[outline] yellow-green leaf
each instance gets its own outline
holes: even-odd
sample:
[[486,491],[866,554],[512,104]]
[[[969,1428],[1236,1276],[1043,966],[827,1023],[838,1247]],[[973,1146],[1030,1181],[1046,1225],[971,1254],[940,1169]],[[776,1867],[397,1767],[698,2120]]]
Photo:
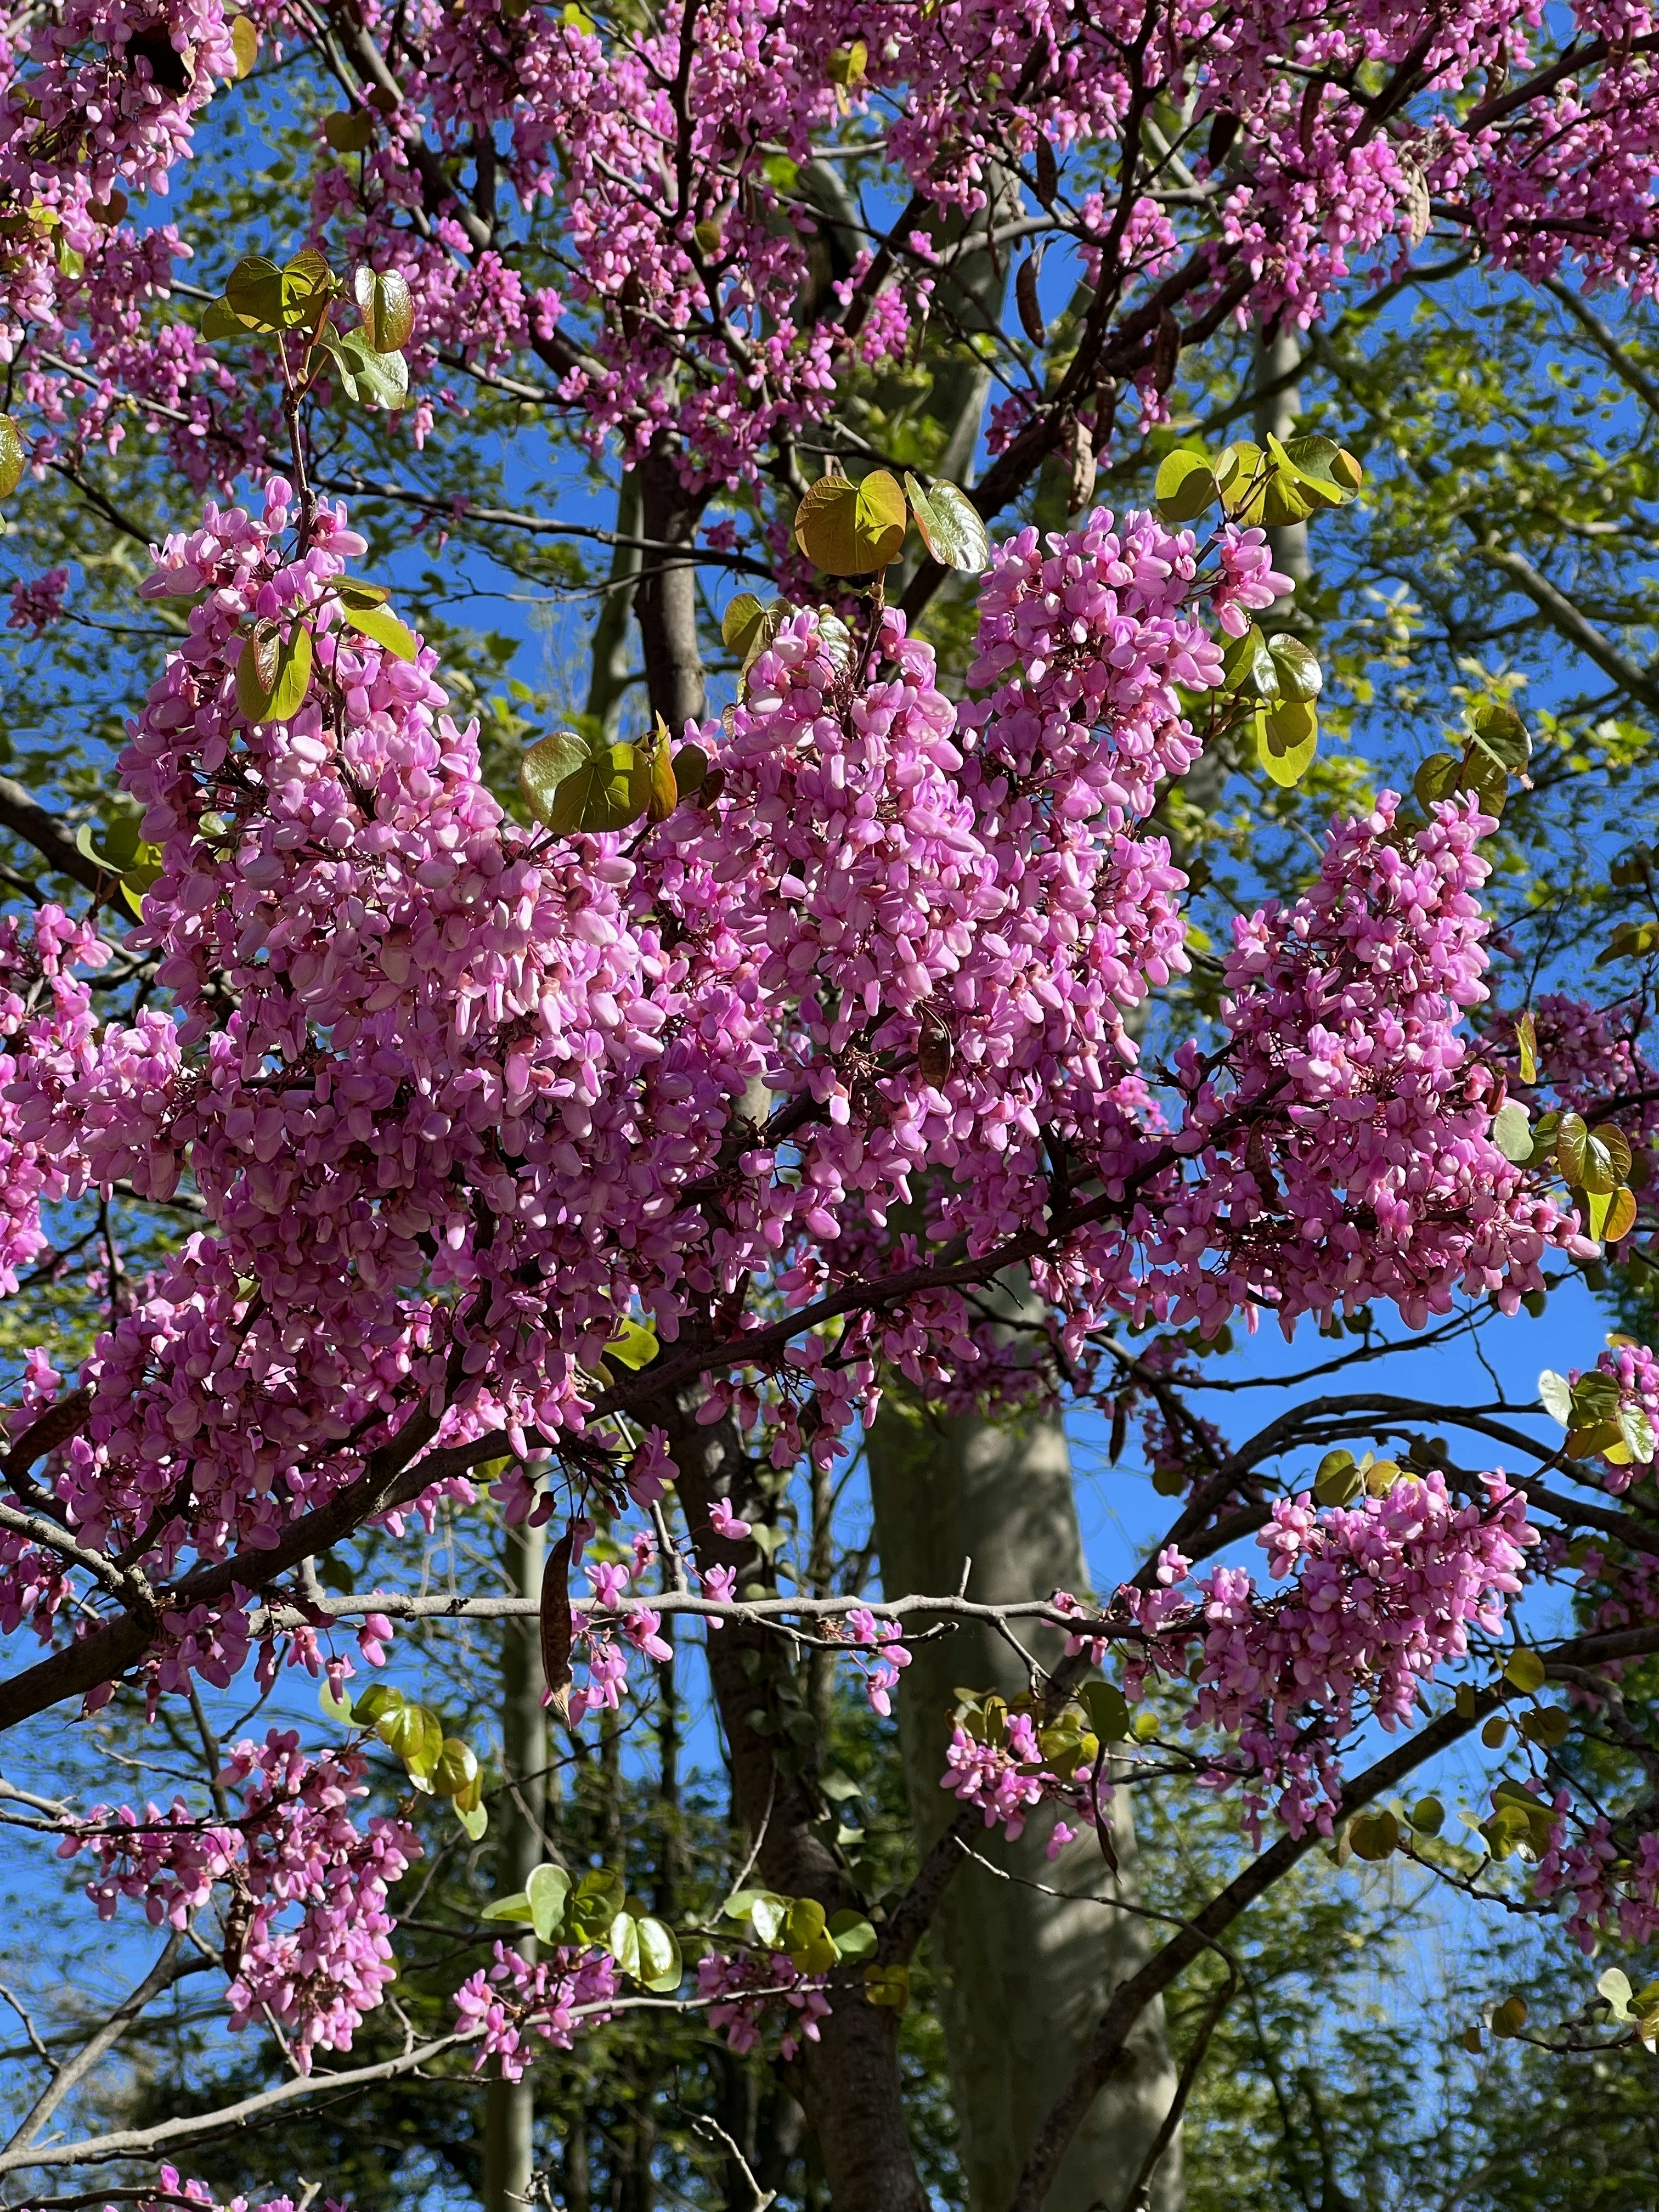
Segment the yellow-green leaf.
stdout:
[[297,623],[286,638],[269,635],[275,626],[258,625],[252,636],[245,640],[235,677],[238,708],[248,723],[257,726],[290,721],[298,712],[309,691],[313,660],[312,637],[305,624]]
[[27,461],[27,453],[21,434],[14,419],[8,414],[0,414],[0,499],[7,498],[16,489],[23,474]]
[[1504,1669],[1504,1679],[1511,1686],[1529,1695],[1541,1687],[1546,1679],[1546,1666],[1539,1654],[1529,1646],[1517,1646],[1507,1656]]
[[826,574],[857,576],[884,568],[902,550],[908,513],[903,490],[890,471],[878,470],[857,481],[845,477],[824,477],[810,488],[797,511],[794,533],[804,554]]
[[233,18],[230,28],[238,80],[247,78],[252,71],[259,50],[260,36],[258,27],[248,16],[239,14]]
[[395,352],[406,343],[413,331],[415,317],[412,295],[406,279],[396,270],[378,271],[366,265],[358,267],[354,276],[354,295],[362,319],[362,331],[369,346],[380,354]]
[[1154,495],[1164,520],[1176,526],[1194,520],[1221,496],[1214,470],[1205,454],[1188,449],[1178,449],[1165,455],[1158,470],[1154,485]]
[[905,473],[903,487],[920,534],[931,556],[941,564],[963,573],[979,574],[990,566],[991,549],[984,522],[967,495],[953,483],[941,479],[925,492],[912,474]]
[[1270,779],[1281,787],[1291,787],[1298,782],[1314,760],[1317,744],[1317,716],[1312,703],[1298,701],[1282,701],[1269,710],[1257,712],[1257,750],[1259,761]]
[[1516,1031],[1521,1081],[1531,1086],[1538,1081],[1537,1039],[1534,1017],[1528,1009],[1516,1019]]
[[328,147],[337,152],[360,152],[367,149],[374,142],[374,121],[368,109],[349,109],[331,113],[324,119],[323,134]]
[[345,585],[339,592],[342,617],[349,626],[404,662],[414,662],[419,648],[416,638],[404,624],[382,604],[385,594],[375,586],[364,589]]

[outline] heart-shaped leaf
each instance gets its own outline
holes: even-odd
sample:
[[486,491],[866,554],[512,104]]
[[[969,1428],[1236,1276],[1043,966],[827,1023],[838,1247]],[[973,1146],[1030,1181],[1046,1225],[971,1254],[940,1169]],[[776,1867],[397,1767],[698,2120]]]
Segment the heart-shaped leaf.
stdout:
[[1504,1158],[1513,1163],[1524,1165],[1530,1159],[1534,1144],[1529,1116],[1526,1106],[1517,1100],[1507,1100],[1493,1118],[1491,1133],[1493,1141]]
[[412,293],[405,278],[395,270],[378,271],[368,266],[359,266],[354,276],[354,295],[362,319],[363,334],[369,346],[380,354],[396,352],[406,343],[413,331],[415,316]]
[[1582,1184],[1589,1131],[1582,1117],[1575,1112],[1568,1111],[1562,1115],[1556,1134],[1555,1154],[1559,1170],[1567,1182],[1575,1185]]
[[678,1989],[684,1972],[679,1943],[672,1929],[655,1917],[643,1916],[636,1923],[638,1956],[637,1978],[648,1990],[665,1995]]
[[925,493],[913,475],[906,473],[902,483],[919,532],[930,556],[940,564],[963,573],[979,574],[989,567],[991,556],[990,541],[982,519],[966,495],[956,484],[939,479]]
[[562,1867],[544,1862],[532,1869],[526,1885],[526,1894],[532,1922],[538,1939],[544,1943],[553,1942],[561,1929],[572,1886],[571,1875]]
[[299,711],[309,690],[314,656],[310,632],[303,623],[296,623],[286,639],[271,625],[258,624],[252,636],[245,640],[236,669],[235,684],[238,707],[246,720],[254,726],[290,721]]
[[1158,470],[1154,485],[1154,495],[1164,520],[1176,526],[1194,520],[1219,499],[1220,490],[1214,471],[1206,454],[1188,449],[1178,449],[1165,455]]
[[332,112],[323,120],[323,136],[329,147],[337,152],[362,152],[373,143],[374,125],[372,115],[365,107]]
[[233,18],[230,27],[238,80],[246,79],[252,72],[259,50],[260,36],[258,27],[248,16],[239,14]]
[[418,651],[417,641],[408,628],[383,605],[386,595],[380,587],[343,585],[338,596],[343,619],[352,628],[374,641],[402,661],[414,662]]
[[1292,787],[1312,764],[1317,744],[1317,716],[1312,703],[1298,701],[1281,701],[1277,706],[1257,714],[1258,759],[1270,779],[1281,787]]
[[1470,708],[1468,717],[1475,744],[1508,774],[1521,775],[1527,769],[1531,752],[1530,739],[1521,715],[1510,706],[1498,702],[1481,701]]
[[330,356],[347,395],[362,404],[392,410],[405,404],[408,393],[408,368],[402,353],[395,350],[383,354],[373,349],[362,330],[338,332],[330,329],[319,332],[318,343]]
[[1230,641],[1223,653],[1223,673],[1226,688],[1244,696],[1268,699],[1278,697],[1279,670],[1261,631],[1253,623],[1241,637]]
[[825,477],[811,487],[797,510],[794,535],[805,556],[826,574],[857,576],[884,568],[902,550],[908,521],[908,506],[900,483],[888,471],[878,470],[859,481],[844,477]]
[[1268,640],[1268,651],[1275,665],[1279,696],[1286,700],[1310,702],[1318,697],[1322,687],[1322,670],[1316,655],[1299,639],[1280,633]]
[[9,497],[21,482],[27,463],[27,453],[22,436],[15,422],[9,414],[0,414],[0,499]]
[[560,783],[586,765],[590,753],[586,741],[573,732],[559,732],[544,738],[531,747],[521,763],[520,781],[524,798],[534,817],[544,824],[550,822]]
[[1572,1394],[1565,1377],[1555,1371],[1547,1369],[1540,1373],[1538,1381],[1539,1397],[1546,1411],[1564,1427],[1569,1426],[1573,1419]]

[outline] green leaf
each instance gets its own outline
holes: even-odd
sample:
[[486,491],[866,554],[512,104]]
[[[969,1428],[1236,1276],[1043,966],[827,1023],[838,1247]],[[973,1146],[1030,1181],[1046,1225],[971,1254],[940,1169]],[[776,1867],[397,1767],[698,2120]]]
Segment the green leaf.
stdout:
[[480,1915],[481,1919],[489,1922],[507,1922],[515,1923],[528,1923],[532,1919],[532,1910],[527,1893],[520,1892],[493,1901]]
[[246,337],[249,326],[224,297],[211,301],[204,311],[199,327],[202,337],[210,343]]
[[1517,1647],[1508,1655],[1504,1669],[1504,1679],[1516,1690],[1530,1694],[1542,1687],[1546,1679],[1545,1662],[1536,1650],[1525,1645]]
[[1364,1489],[1364,1474],[1352,1451],[1339,1447],[1325,1454],[1319,1464],[1314,1485],[1314,1494],[1317,1504],[1329,1507],[1346,1506]]
[[1511,2038],[1518,2034],[1524,2027],[1528,2017],[1528,2008],[1524,2000],[1518,1996],[1511,1996],[1494,2008],[1491,2021],[1492,2033],[1497,2038]]
[[337,152],[362,152],[373,143],[374,129],[372,115],[367,109],[350,109],[331,113],[323,120],[323,136],[329,147]]
[[1615,1419],[1621,1401],[1620,1387],[1614,1378],[1599,1370],[1591,1370],[1582,1375],[1572,1390],[1572,1408],[1575,1420],[1582,1424]]
[[378,271],[364,264],[355,270],[354,295],[362,319],[362,332],[369,346],[382,355],[398,351],[406,343],[413,331],[415,317],[412,294],[405,278],[396,270]]
[[408,394],[408,368],[401,351],[381,353],[371,347],[361,329],[339,333],[329,328],[319,333],[318,343],[332,361],[345,391],[351,398],[368,406],[394,410],[405,404]]
[[1474,743],[1507,774],[1520,775],[1525,773],[1531,757],[1531,741],[1522,717],[1512,707],[1498,702],[1481,701],[1468,709],[1468,720],[1474,736]]
[[1417,1832],[1431,1837],[1437,1836],[1444,1826],[1445,1810],[1441,1800],[1429,1795],[1420,1800],[1411,1810],[1409,1817],[1411,1826]]
[[1516,1033],[1521,1080],[1528,1086],[1538,1081],[1537,1039],[1534,1017],[1528,1009],[1516,1020]]
[[362,587],[349,584],[341,586],[338,598],[343,618],[350,627],[377,643],[401,661],[414,662],[418,650],[416,640],[406,626],[381,603],[386,595],[379,587]]
[[245,326],[274,331],[283,326],[283,271],[277,264],[265,256],[248,256],[240,260],[233,270],[223,295],[226,306]]
[[320,1708],[325,1717],[339,1724],[350,1725],[354,1720],[354,1709],[350,1696],[337,1697],[325,1675],[319,1687],[319,1700]]
[[1226,688],[1246,696],[1276,698],[1279,690],[1279,670],[1262,633],[1254,623],[1241,637],[1230,641],[1223,653],[1223,674]]
[[614,1916],[605,1936],[605,1947],[623,1972],[635,1978],[640,1978],[641,1951],[638,1922],[625,1910]]
[[1556,1134],[1555,1154],[1559,1170],[1567,1182],[1574,1185],[1582,1184],[1588,1131],[1587,1125],[1577,1112],[1568,1111],[1562,1114]]
[[1546,1369],[1538,1378],[1539,1396],[1545,1410],[1564,1427],[1571,1425],[1573,1416],[1571,1389],[1565,1377],[1554,1370]]
[[585,748],[585,759],[558,781],[552,804],[544,817],[548,827],[558,835],[619,830],[646,814],[650,798],[650,763],[643,750],[624,742],[608,745],[597,739]]
[[1530,1159],[1534,1143],[1529,1115],[1526,1107],[1517,1100],[1507,1100],[1493,1119],[1491,1132],[1493,1141],[1504,1158],[1512,1163],[1524,1164]]
[[1322,671],[1316,657],[1304,643],[1291,635],[1280,633],[1268,640],[1268,651],[1276,670],[1278,695],[1285,700],[1310,702],[1318,696],[1322,687]]
[[465,1805],[459,1799],[451,1800],[453,1808],[462,1826],[471,1840],[476,1842],[481,1839],[487,1831],[489,1824],[488,1811],[483,1804]]
[[1260,763],[1273,783],[1284,788],[1294,787],[1312,763],[1317,747],[1317,711],[1310,702],[1283,700],[1279,705],[1257,714],[1257,752]]
[[1621,1405],[1615,1418],[1632,1462],[1650,1466],[1655,1458],[1656,1437],[1652,1425],[1644,1409],[1638,1405]]
[[828,1932],[841,1961],[849,1961],[869,1956],[877,1948],[878,1941],[877,1931],[866,1917],[846,1909],[833,1915],[828,1923]]
[[1121,1742],[1129,1736],[1133,1722],[1129,1705],[1119,1686],[1103,1680],[1086,1681],[1079,1694],[1095,1734],[1102,1744]]
[[520,789],[533,817],[544,824],[550,822],[561,782],[587,765],[590,751],[585,740],[573,732],[558,732],[541,739],[526,752],[520,767]]
[[259,50],[260,36],[258,27],[248,16],[239,14],[233,17],[230,28],[238,80],[246,79],[252,72]]
[[391,1685],[382,1682],[370,1684],[354,1701],[353,1719],[356,1725],[372,1726],[387,1713],[400,1709],[404,1702],[402,1693]]
[[1261,522],[1267,477],[1266,459],[1260,447],[1249,441],[1237,441],[1224,448],[1213,465],[1224,513],[1229,520],[1249,527]]
[[798,1898],[792,1903],[783,1927],[781,1945],[799,1970],[809,1973],[826,1972],[836,1963],[836,1946],[829,1934],[824,1908],[816,1899]]
[[678,1989],[684,1972],[679,1942],[672,1929],[660,1920],[647,1915],[635,1923],[638,1954],[637,1978],[647,1990],[659,1994],[668,1994]]
[[274,623],[259,623],[244,641],[235,674],[236,701],[244,719],[255,726],[291,720],[303,704],[310,688],[313,656],[311,634],[303,623],[296,623],[289,636],[283,638]]
[[1413,792],[1425,813],[1430,812],[1434,805],[1453,794],[1462,763],[1455,756],[1436,752],[1420,763],[1413,776]]
[[795,536],[804,555],[826,574],[858,576],[886,568],[902,549],[908,510],[900,483],[888,471],[878,469],[858,482],[845,477],[823,477],[810,488],[795,514]]
[[1159,465],[1154,485],[1154,496],[1164,520],[1179,526],[1194,520],[1221,497],[1214,471],[1205,454],[1188,449],[1177,449],[1167,454]]
[[768,1949],[780,1949],[785,1929],[794,1900],[771,1892],[761,1892],[754,1895],[746,1916],[757,1942]]
[[1312,434],[1288,441],[1280,449],[1285,460],[1323,505],[1338,506],[1351,501],[1363,483],[1363,472],[1358,463],[1334,441],[1322,435]]
[[21,482],[27,462],[26,450],[21,434],[15,420],[8,414],[0,414],[0,499],[9,497]]
[[1399,1847],[1400,1830],[1397,1817],[1385,1808],[1358,1812],[1349,1823],[1347,1835],[1353,1855],[1368,1863],[1378,1863],[1389,1857]]
[[541,1863],[531,1872],[526,1887],[526,1895],[536,1934],[542,1942],[552,1943],[562,1923],[572,1885],[570,1875],[562,1868],[550,1863]]
[[1564,1708],[1552,1706],[1537,1708],[1523,1712],[1519,1720],[1520,1733],[1527,1740],[1550,1749],[1558,1748],[1565,1740],[1571,1729],[1571,1717]]
[[470,1746],[459,1738],[448,1737],[442,1740],[440,1754],[431,1777],[434,1794],[451,1799],[467,1791],[479,1774],[479,1761]]
[[902,2012],[908,2007],[910,1981],[909,1970],[908,1965],[890,1963],[866,1965],[864,1974],[865,1996],[870,2004]]
[[1632,1993],[1632,1985],[1626,1974],[1618,1967],[1611,1967],[1602,1973],[1596,1984],[1598,1993],[1607,2002],[1614,2020],[1622,2022],[1629,2017],[1630,2002]]
[[983,520],[968,496],[956,484],[939,479],[925,493],[914,476],[907,472],[902,483],[918,531],[930,556],[942,565],[963,573],[978,574],[988,568],[991,557],[990,544]]
[[615,1359],[635,1372],[648,1364],[656,1356],[659,1347],[654,1328],[637,1322],[629,1318],[624,1321],[617,1335],[606,1343],[605,1352],[606,1359]]
[[686,743],[672,753],[671,763],[677,792],[681,799],[690,796],[701,787],[708,772],[708,757],[702,747],[695,743]]

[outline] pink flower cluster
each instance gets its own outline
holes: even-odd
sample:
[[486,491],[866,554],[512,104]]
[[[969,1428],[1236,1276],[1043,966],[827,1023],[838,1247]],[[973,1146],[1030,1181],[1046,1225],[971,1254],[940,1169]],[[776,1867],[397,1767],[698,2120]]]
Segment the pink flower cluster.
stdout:
[[491,2057],[498,2058],[502,2079],[518,2081],[530,2061],[525,2039],[533,2033],[557,2050],[568,2051],[580,2029],[598,2026],[609,2017],[608,2006],[618,1991],[619,1979],[616,1963],[607,1952],[558,1948],[548,1957],[531,1965],[507,1946],[497,1942],[492,1965],[471,1975],[453,1998],[463,2033],[476,2033],[480,2039],[475,2072]]
[[239,2029],[254,2020],[275,2023],[299,2071],[310,2072],[316,2050],[349,2050],[356,2027],[394,1978],[387,1893],[422,1849],[407,1823],[376,1814],[360,1828],[349,1808],[367,1793],[362,1752],[305,1755],[296,1733],[272,1729],[262,1745],[246,1740],[235,1747],[216,1786],[240,1793],[242,1809],[233,1817],[199,1821],[179,1799],[168,1809],[95,1807],[58,1847],[64,1857],[90,1852],[100,1869],[87,1890],[104,1920],[112,1917],[122,1897],[142,1902],[150,1924],[185,1928],[217,1893],[223,1929],[230,2025]]
[[1566,1926],[1587,1956],[1604,1937],[1613,1935],[1632,1949],[1646,1949],[1659,1936],[1659,1833],[1617,1836],[1607,1817],[1599,1814],[1586,1826],[1578,1841],[1569,1841],[1570,1793],[1562,1789],[1551,1802],[1557,1815],[1549,1849],[1540,1860],[1534,1886],[1539,1898],[1559,1900],[1567,1907]]
[[698,1996],[710,2001],[707,2014],[711,2027],[724,2031],[732,2051],[742,2056],[754,2049],[770,2026],[780,2029],[778,2051],[786,2063],[798,2057],[802,2043],[819,2041],[818,2023],[832,2011],[823,1981],[803,1974],[787,1954],[708,1953],[697,1964]]
[[1188,1725],[1235,1735],[1237,1750],[1217,1755],[1211,1778],[1218,1788],[1243,1784],[1248,1826],[1258,1837],[1268,1790],[1279,1790],[1274,1809],[1296,1836],[1310,1824],[1328,1833],[1340,1786],[1340,1744],[1356,1725],[1358,1703],[1387,1730],[1410,1724],[1424,1688],[1446,1663],[1466,1656],[1472,1630],[1493,1638],[1503,1632],[1506,1601],[1520,1591],[1527,1553],[1539,1540],[1526,1517],[1526,1498],[1497,1473],[1483,1477],[1485,1498],[1455,1501],[1438,1470],[1417,1478],[1401,1475],[1382,1497],[1364,1497],[1350,1507],[1321,1511],[1305,1494],[1278,1502],[1258,1541],[1267,1554],[1271,1578],[1289,1583],[1282,1595],[1266,1601],[1246,1569],[1220,1565],[1185,1591],[1186,1561],[1167,1554],[1156,1589],[1121,1593],[1151,1639],[1147,1652],[1129,1661],[1124,1687],[1133,1698],[1154,1672],[1178,1675],[1199,1661]]
[[[1004,1741],[1000,1746],[980,1741],[960,1724],[954,1729],[940,1784],[963,1802],[981,1808],[987,1829],[999,1826],[1010,1842],[1022,1835],[1029,1813],[1044,1803],[1071,1808],[1087,1820],[1094,1819],[1091,1766],[1079,1765],[1064,1778],[1046,1763],[1031,1717],[1024,1713],[1009,1713],[1004,1720]],[[1056,1819],[1047,1847],[1047,1856],[1054,1860],[1075,1833],[1066,1821]]]

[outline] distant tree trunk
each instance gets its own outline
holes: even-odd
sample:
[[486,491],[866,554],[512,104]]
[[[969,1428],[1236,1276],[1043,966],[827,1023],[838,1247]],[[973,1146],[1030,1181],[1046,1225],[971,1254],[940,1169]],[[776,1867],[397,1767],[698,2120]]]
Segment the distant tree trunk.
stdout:
[[[547,1741],[537,1624],[533,1619],[514,1619],[503,1623],[501,1659],[503,1770],[507,1786],[499,1802],[499,1867],[504,1895],[522,1889],[544,1855],[543,1834]],[[486,2092],[484,2212],[523,2212],[533,2186],[535,2106],[533,2077],[529,2072],[518,2084],[493,2080]],[[507,1533],[505,1549],[508,1584],[516,1594],[534,1597],[541,1591],[545,1532],[522,1524]],[[533,1933],[519,1939],[518,1949],[532,1961],[538,1947]]]
[[693,561],[696,526],[707,503],[706,493],[689,494],[681,482],[673,444],[663,434],[635,465],[640,482],[642,536],[652,544],[643,553],[635,601],[640,625],[649,704],[653,714],[661,714],[677,741],[687,720],[702,716],[706,690],[698,638],[696,572]]
[[[933,1918],[934,1951],[945,1980],[939,2004],[953,2081],[967,2212],[1006,2212],[1031,2142],[1113,1987],[1137,1968],[1150,1950],[1143,1922],[1091,1902],[1053,1898],[970,1864],[948,1887]],[[989,1602],[1087,1585],[1065,1432],[1058,1420],[1035,1416],[997,1422],[936,1415],[898,1391],[886,1396],[867,1445],[884,1589],[889,1592],[955,1590],[971,1557],[970,1594]],[[1131,2067],[1103,2087],[1066,2155],[1045,2212],[1120,2212],[1146,2148],[1163,2121],[1176,2087],[1160,2006],[1144,2015],[1130,2048]],[[1028,1686],[1018,1656],[991,1631],[971,1627],[917,1650],[898,1697],[900,1739],[918,1845],[925,1850],[951,1820],[957,1801],[940,1786],[955,1686],[1017,1695]],[[974,1847],[1006,1872],[1060,1890],[1136,1899],[1134,1845],[1127,1792],[1115,1792],[1111,1826],[1122,1873],[1115,1886],[1091,1834],[1074,1839],[1052,1864],[1044,1855],[1049,1824],[1037,1821],[1016,1844],[976,1836]],[[1148,2199],[1154,2212],[1178,2212],[1184,2201],[1178,2136],[1163,2158]],[[1059,1638],[1021,1637],[1045,1665],[1060,1656]]]
[[[638,544],[620,544],[614,549],[608,580],[593,632],[590,684],[586,711],[598,722],[605,737],[613,739],[618,735],[628,691],[637,677],[630,667],[634,601],[643,556]],[[621,539],[638,539],[642,534],[642,501],[639,471],[624,472],[618,486],[615,532]]]
[[[1293,435],[1300,404],[1299,386],[1291,381],[1258,401],[1252,413],[1255,441],[1264,447],[1270,434],[1285,441]],[[1265,390],[1300,367],[1301,351],[1295,331],[1282,331],[1268,338],[1255,338],[1255,375],[1257,390]],[[1312,574],[1306,521],[1271,528],[1267,533],[1275,568],[1301,585]],[[1283,613],[1291,603],[1288,599],[1278,603],[1274,611]]]

